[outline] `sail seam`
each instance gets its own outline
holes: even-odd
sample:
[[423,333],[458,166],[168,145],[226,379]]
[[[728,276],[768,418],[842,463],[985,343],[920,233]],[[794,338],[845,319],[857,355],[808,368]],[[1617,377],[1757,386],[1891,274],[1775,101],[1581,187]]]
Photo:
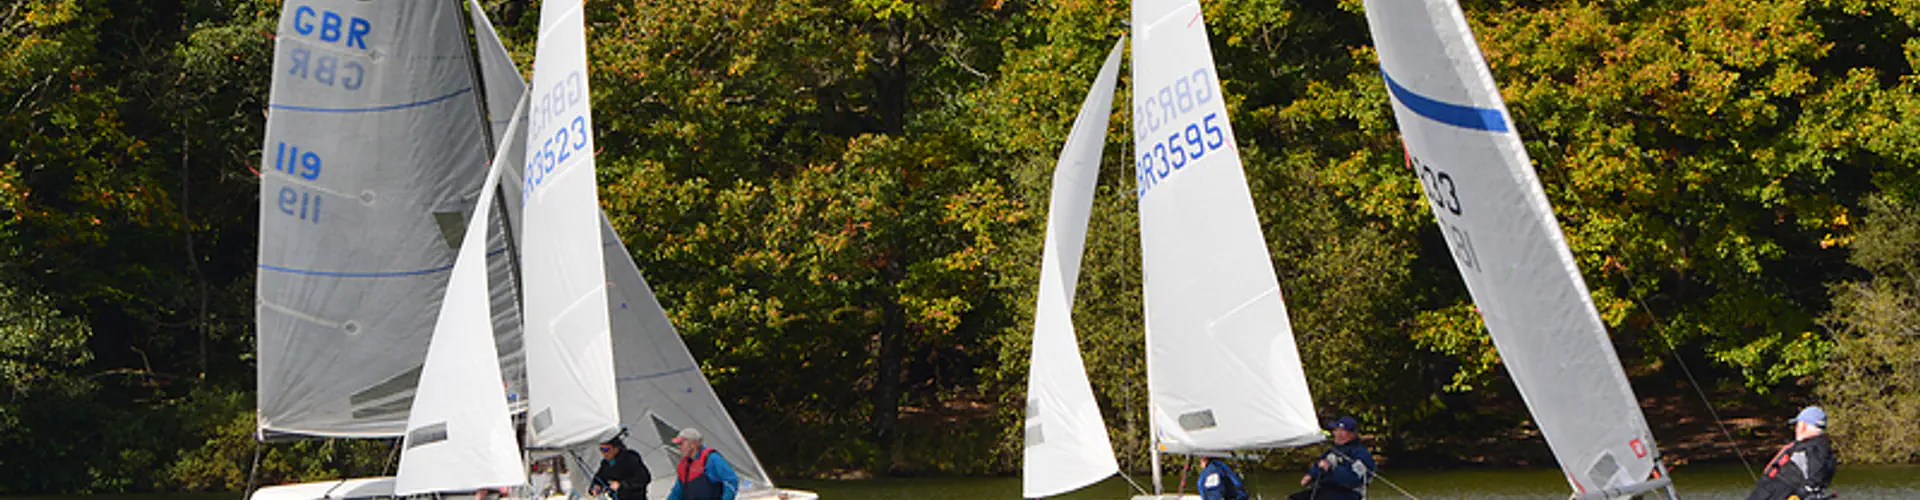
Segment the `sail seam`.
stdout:
[[[300,269],[264,264],[260,264],[258,268],[292,274],[315,276],[349,278],[380,278],[417,276],[448,271],[453,268],[453,264],[434,268],[406,271],[372,272],[330,271]],[[489,251],[487,255],[492,256],[504,253],[506,249],[502,248]]]
[[698,367],[692,366],[682,368],[642,375],[622,377],[615,379],[619,382],[625,382],[640,381],[664,377],[687,372],[697,371]]
[[383,106],[356,108],[333,108],[277,104],[270,105],[271,109],[278,110],[299,111],[325,113],[361,113],[391,111],[424,106],[439,103],[473,91],[474,87],[466,87],[445,95],[425,100],[408,103]]

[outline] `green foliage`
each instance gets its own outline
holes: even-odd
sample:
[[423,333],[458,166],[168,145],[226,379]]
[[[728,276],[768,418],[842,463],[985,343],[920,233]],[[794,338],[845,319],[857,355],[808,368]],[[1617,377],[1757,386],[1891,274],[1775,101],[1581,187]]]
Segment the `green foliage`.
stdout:
[[[783,476],[856,469],[910,473],[1001,473],[1016,468],[1035,290],[1054,160],[1094,72],[1125,27],[1128,4],[1115,1],[672,0],[587,3],[603,204],[705,370],[763,459]],[[1661,376],[1671,355],[1708,361],[1709,384],[1788,401],[1818,385],[1853,460],[1916,460],[1900,422],[1912,421],[1911,338],[1913,192],[1920,192],[1919,9],[1899,0],[1549,2],[1466,2],[1466,10],[1599,308],[1633,373]],[[0,479],[0,493],[230,489],[243,486],[254,449],[250,399],[257,159],[279,2],[268,0],[22,0],[0,11],[0,212],[0,468],[32,472]],[[1449,460],[1457,444],[1506,435],[1522,422],[1497,410],[1519,404],[1403,158],[1359,2],[1203,2],[1238,144],[1319,409],[1362,417],[1387,453]],[[1145,468],[1147,432],[1138,225],[1125,146],[1110,148],[1102,166],[1073,318],[1095,390],[1125,467]],[[391,448],[381,441],[316,441],[263,447],[263,483],[382,472]],[[535,2],[485,1],[523,66],[533,51]],[[1130,144],[1129,105],[1115,106],[1108,144]],[[1131,99],[1124,71],[1116,103]]]
[[1831,428],[1845,459],[1851,462],[1911,462],[1920,459],[1920,432],[1912,425],[1920,416],[1920,337],[1914,327],[1920,316],[1920,252],[1920,212],[1912,198],[1880,197],[1870,198],[1862,226],[1853,237],[1851,262],[1870,273],[1867,279],[1833,284],[1834,308],[1823,318],[1835,332],[1835,348],[1820,382],[1819,397],[1830,413]]

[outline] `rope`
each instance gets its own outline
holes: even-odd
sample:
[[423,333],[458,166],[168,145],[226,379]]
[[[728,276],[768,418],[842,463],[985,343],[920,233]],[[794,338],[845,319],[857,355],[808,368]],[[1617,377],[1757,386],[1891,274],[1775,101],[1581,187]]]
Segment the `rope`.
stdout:
[[[1671,340],[1665,334],[1656,334],[1669,349],[1670,353],[1688,379],[1690,384],[1702,401],[1719,430],[1726,439],[1727,445],[1735,454],[1752,480],[1758,482],[1758,477],[1715,409],[1713,405],[1690,369],[1678,352]],[[1635,294],[1634,301],[1641,306],[1653,325],[1659,325],[1659,320],[1642,296]],[[1620,267],[1623,276],[1631,289],[1638,289],[1626,265]]]
[[253,455],[252,465],[250,468],[246,487],[244,493],[250,498],[255,488],[258,469],[261,458],[263,445],[261,440],[256,440],[256,444]]
[[1123,470],[1117,471],[1121,477],[1129,484],[1142,496],[1149,496],[1149,493]]
[[597,486],[608,492],[609,497],[617,500],[618,496],[616,492],[612,489],[610,485],[603,481],[595,474],[586,474],[589,469],[586,462],[573,450],[566,450],[566,456],[573,458],[580,468],[582,474],[589,478],[592,485]]
[[1411,499],[1418,500],[1418,497],[1409,492],[1386,478],[1382,475],[1375,471],[1372,476],[1386,484],[1398,492]]
[[[1373,478],[1381,481],[1406,497],[1418,500],[1418,497],[1389,480],[1377,470],[1371,470],[1369,475]],[[1328,450],[1330,453],[1338,455],[1348,460],[1358,460],[1353,457],[1342,452],[1337,448],[1329,446]],[[1317,491],[1320,484],[1320,481],[1313,481],[1313,492],[1309,495],[1317,495]]]

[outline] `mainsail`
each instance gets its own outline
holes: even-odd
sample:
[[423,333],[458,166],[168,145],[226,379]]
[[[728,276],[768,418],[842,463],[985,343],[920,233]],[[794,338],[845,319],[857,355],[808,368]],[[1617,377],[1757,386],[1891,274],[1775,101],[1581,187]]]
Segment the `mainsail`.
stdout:
[[1321,439],[1288,316],[1254,208],[1221,91],[1199,4],[1193,0],[1140,0],[1133,3],[1133,92],[1136,174],[1142,253],[1151,420],[1160,451],[1191,453],[1304,445]]
[[1406,152],[1479,311],[1506,366],[1576,494],[1581,497],[1616,497],[1669,485],[1643,415],[1495,83],[1458,5],[1452,0],[1366,1],[1366,10]]
[[608,305],[593,158],[594,153],[581,0],[543,1],[535,63],[521,194],[524,226],[520,233],[525,310],[525,343],[530,397],[528,446],[540,448],[558,448],[604,439],[618,432],[618,415],[609,331]]
[[1117,473],[1118,465],[1083,363],[1070,315],[1107,131],[1124,39],[1115,44],[1086,97],[1058,159],[1053,179],[1036,310],[1028,385],[1022,482],[1024,498],[1050,497],[1090,485]]
[[[515,486],[526,483],[526,471],[509,417],[507,396],[495,348],[484,243],[488,236],[485,228],[494,204],[490,199],[477,203],[452,272],[412,406],[396,480],[395,493],[403,496],[429,493]],[[488,193],[497,187],[501,170],[517,163],[517,158],[498,154],[479,192]],[[509,136],[520,124],[515,120],[509,128]]]
[[257,283],[258,425],[261,433],[340,437],[388,437],[401,435],[453,260],[457,234],[482,182],[484,156],[468,46],[456,4],[448,2],[369,2],[350,0],[295,0],[285,3],[278,30],[270,104],[261,164],[259,262]]

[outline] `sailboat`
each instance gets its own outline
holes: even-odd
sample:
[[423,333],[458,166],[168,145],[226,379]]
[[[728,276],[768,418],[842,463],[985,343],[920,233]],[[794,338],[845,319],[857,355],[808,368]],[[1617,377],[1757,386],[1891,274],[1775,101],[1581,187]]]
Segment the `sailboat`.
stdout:
[[[742,478],[740,497],[818,498],[811,492],[777,489],[740,435],[610,225],[589,203],[563,202],[555,208],[540,203],[546,188],[592,192],[590,114],[585,108],[584,43],[579,1],[543,5],[539,59],[557,58],[557,64],[536,65],[535,82],[557,67],[562,75],[546,94],[545,119],[532,119],[524,85],[477,1],[467,0],[479,56],[465,68],[471,93],[485,95],[479,104],[494,127],[472,127],[478,137],[462,137],[446,150],[485,142],[498,152],[482,187],[469,196],[496,203],[478,203],[468,224],[488,230],[461,235],[457,217],[439,216],[449,244],[463,239],[456,262],[438,269],[452,271],[422,370],[416,360],[412,373],[424,395],[413,399],[414,385],[401,387],[409,397],[387,404],[411,405],[411,422],[406,421],[400,478],[364,478],[264,488],[254,498],[351,498],[458,491],[524,484],[524,470],[510,430],[501,424],[510,412],[530,408],[528,443],[546,455],[575,454],[632,423],[664,433],[663,443],[682,426],[697,426],[707,433],[707,444],[729,458]],[[528,368],[519,373],[520,317],[512,303],[514,274],[498,264],[535,251],[566,253],[555,276],[577,278],[544,282],[537,276],[528,287],[575,297],[562,309],[529,307]],[[508,240],[498,228],[522,227],[526,217],[566,219],[548,228],[571,227],[523,253],[528,239]],[[655,442],[639,448],[655,475],[651,497],[664,498],[671,484],[674,459]],[[549,148],[528,153],[523,123],[543,124],[555,135],[565,133],[566,155]],[[491,292],[497,354],[489,354],[480,335],[485,307],[475,300],[480,289]],[[479,234],[486,234],[489,278],[484,284],[474,274]],[[457,5],[446,11],[382,13],[444,22]],[[526,399],[526,376],[535,379],[543,397]],[[586,485],[586,463],[580,462],[573,485]],[[288,5],[288,15],[298,23],[304,6]],[[600,221],[582,231],[579,212]],[[616,405],[626,420],[614,420],[603,407]],[[365,19],[338,15],[349,29]],[[599,259],[579,259],[581,250],[600,252]],[[484,361],[499,357],[498,371],[488,371]],[[576,279],[605,269],[602,279]],[[453,432],[462,422],[479,432]],[[504,398],[500,387],[485,381],[505,379]],[[567,176],[567,171],[585,168],[588,174]],[[330,380],[308,380],[306,385],[328,385]],[[595,322],[609,325],[593,333]],[[577,265],[584,260],[606,267]],[[567,183],[587,182],[585,189]]]
[[[1195,0],[1143,0],[1132,3],[1135,185],[1140,217],[1154,493],[1161,495],[1161,453],[1221,456],[1239,451],[1308,445],[1322,440],[1280,288],[1254,208],[1213,61],[1200,6]],[[1112,454],[1094,406],[1067,319],[1091,189],[1072,183],[1081,174],[1083,127],[1097,99],[1090,95],[1056,174],[1036,320],[1034,359],[1030,383],[1025,494],[1028,498],[1069,491],[1113,474]],[[1078,431],[1067,444],[1052,444],[1056,431]],[[1104,74],[1093,93],[1111,92]],[[1072,468],[1039,459],[1074,461]],[[1109,58],[1109,72],[1117,60],[1117,53]],[[1098,146],[1090,154],[1097,165]]]
[[1408,166],[1413,169],[1497,349],[1562,469],[1576,498],[1619,498],[1656,490],[1676,496],[1649,428],[1496,85],[1459,6],[1452,0],[1367,0],[1365,9],[1406,151]]
[[[386,438],[403,437],[460,239],[479,238],[470,249],[496,248],[479,243],[504,241],[504,234],[490,229],[465,236],[465,220],[483,182],[484,137],[467,41],[457,2],[363,2],[344,0],[305,0],[285,3],[278,30],[269,115],[262,157],[259,268],[256,295],[259,406],[256,436],[262,440],[313,438]],[[262,489],[253,498],[313,498],[391,495],[394,478],[358,478]],[[510,375],[519,372],[518,328],[490,328],[487,336],[503,346],[482,362]],[[517,325],[511,289],[486,290],[488,317],[496,324]],[[516,377],[494,374],[492,390],[519,395],[525,389]],[[510,274],[499,252],[489,251],[483,270],[494,277]]]
[[1118,473],[1118,466],[1109,437],[1089,382],[1070,317],[1091,208],[1117,79],[1124,38],[1110,51],[1077,116],[1057,162],[1053,180],[1037,299],[1025,418],[1022,481],[1022,498],[1043,498],[1082,488]]
[[1274,268],[1255,212],[1216,71],[1199,2],[1193,0],[1137,0],[1132,5],[1135,162],[1144,287],[1150,417],[1156,492],[1162,490],[1158,474],[1161,453],[1221,455],[1236,451],[1302,446],[1323,440]]
[[[673,471],[678,459],[671,441],[683,427],[699,428],[705,435],[704,445],[722,453],[742,480],[736,497],[743,499],[774,497],[801,500],[819,497],[813,492],[779,488],[761,464],[720,401],[625,246],[604,214],[600,214],[597,228],[610,326],[613,375],[620,427],[630,448],[640,453],[653,477],[648,497],[664,500],[673,485]],[[470,6],[480,44],[480,71],[488,89],[487,102],[495,122],[527,114],[527,110],[510,111],[526,92],[526,87],[477,3]],[[524,227],[520,197],[506,197],[510,227]],[[512,192],[523,192],[522,170],[503,171],[503,184]],[[584,446],[561,447],[554,451],[569,458],[596,455],[589,440]],[[570,468],[574,486],[589,484],[588,470],[578,466]],[[505,152],[526,148],[526,136],[507,137]]]

